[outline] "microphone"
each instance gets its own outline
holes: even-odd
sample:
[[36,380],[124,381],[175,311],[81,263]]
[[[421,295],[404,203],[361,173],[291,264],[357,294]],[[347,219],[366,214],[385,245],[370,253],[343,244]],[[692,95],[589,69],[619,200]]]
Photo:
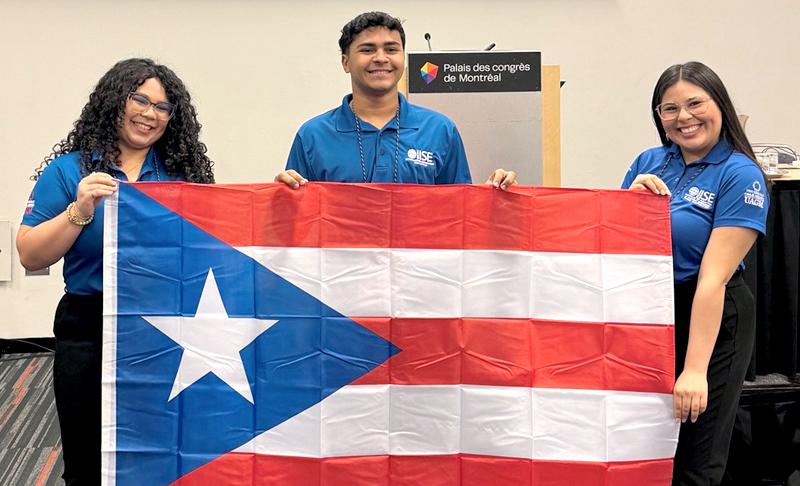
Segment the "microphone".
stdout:
[[491,43],[483,50],[488,51],[489,51],[493,49],[496,45],[495,43]]
[[429,51],[432,51],[431,43],[430,42],[431,36],[429,33],[425,33],[424,36],[424,37],[427,42],[429,49]]

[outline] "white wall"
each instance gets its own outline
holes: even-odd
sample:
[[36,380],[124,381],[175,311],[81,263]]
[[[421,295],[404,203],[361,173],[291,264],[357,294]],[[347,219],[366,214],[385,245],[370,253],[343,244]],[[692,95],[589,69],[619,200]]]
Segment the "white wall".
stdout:
[[[800,149],[800,136],[795,119],[800,111],[800,4],[795,0],[713,0],[709,1],[587,0],[408,1],[383,4],[357,1],[148,1],[32,1],[0,0],[0,100],[0,161],[5,172],[0,185],[0,219],[19,220],[32,185],[28,178],[37,164],[70,129],[98,78],[118,59],[147,55],[171,66],[182,77],[193,94],[219,182],[269,181],[282,167],[295,130],[306,119],[338,104],[350,85],[340,68],[337,43],[340,27],[359,12],[381,8],[405,20],[408,50],[428,49],[422,34],[430,31],[434,49],[480,49],[494,41],[499,49],[539,49],[545,64],[560,64],[565,84],[562,101],[562,179],[565,186],[617,187],[632,157],[658,141],[648,112],[652,87],[663,68],[680,61],[701,60],[715,69],[725,82],[739,110],[752,116],[747,130],[752,142],[786,142]],[[14,255],[11,283],[0,283],[0,337],[51,336],[52,313],[63,288],[60,265],[47,277],[26,277]]]

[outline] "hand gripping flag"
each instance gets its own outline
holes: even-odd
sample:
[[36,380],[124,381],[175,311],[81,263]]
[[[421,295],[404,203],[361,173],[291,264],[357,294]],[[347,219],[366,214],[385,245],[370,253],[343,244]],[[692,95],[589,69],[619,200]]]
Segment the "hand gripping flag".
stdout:
[[107,201],[104,255],[103,477],[105,484],[142,485],[440,486],[669,485],[678,428],[670,412],[674,369],[672,282],[667,199],[635,192],[514,187],[508,194],[485,186],[445,186],[309,184],[296,192],[277,184],[207,186],[178,183],[122,184],[117,196]]

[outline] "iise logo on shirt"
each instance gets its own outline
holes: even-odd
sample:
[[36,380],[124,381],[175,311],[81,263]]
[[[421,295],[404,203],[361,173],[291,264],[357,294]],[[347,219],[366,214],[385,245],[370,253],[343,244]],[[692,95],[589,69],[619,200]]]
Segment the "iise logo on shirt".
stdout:
[[716,194],[706,190],[698,188],[697,186],[692,186],[683,197],[683,199],[692,203],[704,209],[710,209],[713,205],[716,195]]
[[433,152],[418,149],[410,148],[407,152],[407,156],[406,160],[415,164],[427,167],[435,165]]

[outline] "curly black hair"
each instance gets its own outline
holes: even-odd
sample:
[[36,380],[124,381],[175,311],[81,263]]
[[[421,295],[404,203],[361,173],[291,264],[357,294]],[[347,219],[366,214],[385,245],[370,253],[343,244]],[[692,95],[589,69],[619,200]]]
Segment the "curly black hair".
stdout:
[[168,101],[177,107],[176,112],[167,125],[164,133],[154,146],[165,165],[167,173],[174,177],[180,177],[189,182],[214,183],[213,162],[206,156],[207,148],[199,139],[200,125],[189,93],[182,81],[170,68],[145,58],[133,58],[119,61],[100,79],[69,134],[52,148],[52,152],[40,164],[31,179],[36,181],[49,163],[57,157],[68,152],[80,151],[81,173],[88,174],[97,171],[110,172],[110,163],[118,164],[120,153],[119,144],[119,131],[129,94],[133,92],[148,79],[157,78],[165,90]]
[[401,39],[402,47],[405,48],[405,33],[400,20],[384,12],[373,11],[360,14],[342,27],[341,36],[338,42],[342,54],[348,54],[349,48],[354,39],[363,31],[373,27],[384,27],[390,30],[399,32]]

